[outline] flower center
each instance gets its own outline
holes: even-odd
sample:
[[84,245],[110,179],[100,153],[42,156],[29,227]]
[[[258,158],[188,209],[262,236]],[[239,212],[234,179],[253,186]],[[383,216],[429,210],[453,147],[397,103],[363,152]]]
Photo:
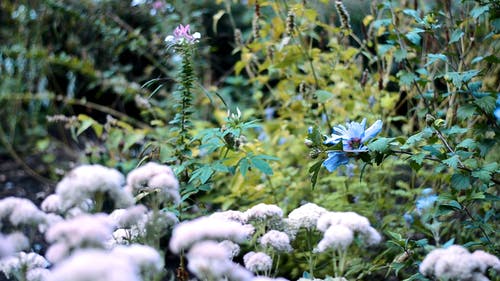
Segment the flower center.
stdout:
[[351,138],[348,142],[349,147],[352,149],[356,149],[360,147],[361,143],[361,139],[359,138]]

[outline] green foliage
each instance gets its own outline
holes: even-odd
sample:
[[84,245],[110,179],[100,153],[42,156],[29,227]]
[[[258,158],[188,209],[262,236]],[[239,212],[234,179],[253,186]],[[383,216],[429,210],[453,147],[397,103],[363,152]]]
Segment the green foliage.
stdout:
[[[495,114],[499,107],[499,6],[495,1],[429,1],[417,4],[410,1],[343,1],[353,20],[346,26],[332,1],[249,1],[246,5],[232,1],[173,1],[168,8],[153,17],[148,6],[130,7],[129,1],[1,1],[0,8],[1,37],[7,40],[0,48],[0,112],[8,118],[0,126],[0,152],[22,163],[28,155],[38,155],[55,170],[58,163],[55,153],[66,147],[82,148],[68,157],[81,162],[102,163],[127,171],[148,161],[158,161],[172,166],[181,183],[182,202],[176,210],[183,219],[218,210],[245,209],[260,202],[277,204],[286,212],[305,202],[315,202],[328,209],[342,211],[352,210],[366,216],[386,235],[386,245],[372,249],[354,249],[347,255],[346,278],[361,280],[397,278],[401,280],[428,280],[418,272],[418,265],[431,249],[458,243],[499,255],[497,225],[499,173],[499,121]],[[334,126],[350,121],[360,122],[365,117],[369,125],[379,118],[384,123],[379,137],[366,143],[367,151],[347,153],[350,163],[330,173],[322,166],[330,151],[342,151],[342,144],[328,145],[324,143]],[[190,23],[193,30],[202,32],[200,43],[184,48],[166,48],[162,39],[181,23]],[[311,277],[310,264],[284,260],[281,268],[290,278]],[[431,188],[438,198],[435,204],[424,213],[416,205],[424,188]],[[314,269],[315,277],[332,275],[332,269],[320,258]],[[58,177],[53,171],[41,176],[38,171],[30,171],[41,179]],[[291,257],[303,261],[305,253]]]

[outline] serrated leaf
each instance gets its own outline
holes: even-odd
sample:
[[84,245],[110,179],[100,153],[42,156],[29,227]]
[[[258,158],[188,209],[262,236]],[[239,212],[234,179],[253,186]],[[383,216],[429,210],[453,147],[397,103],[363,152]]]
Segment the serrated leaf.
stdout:
[[447,62],[448,60],[447,56],[443,54],[428,54],[428,62],[424,65],[425,67],[430,65],[439,60],[444,61],[442,62]]
[[407,58],[408,54],[407,50],[405,49],[396,49],[398,50],[394,51],[394,57],[395,61],[399,63],[400,62]]
[[405,34],[405,37],[411,42],[415,45],[419,45],[421,40],[421,36],[418,34],[425,31],[424,30],[416,28],[415,29]]
[[486,112],[489,113],[494,111],[496,107],[496,100],[494,97],[490,96],[485,96],[483,97],[478,99],[473,102],[480,108]]
[[389,144],[395,140],[395,138],[378,138],[378,139],[368,144],[367,146],[369,149],[369,150],[378,152],[382,153],[387,151],[389,148]]
[[466,128],[460,128],[459,126],[455,125],[454,126],[448,129],[444,130],[443,129],[443,133],[448,134],[446,135],[462,134],[467,132],[469,130]]
[[450,40],[448,44],[451,44],[457,42],[462,38],[465,33],[460,29],[456,29],[452,34]]
[[378,45],[377,46],[377,53],[379,56],[383,56],[384,55],[391,50],[395,46],[388,44],[380,44]]
[[398,79],[399,77],[399,85],[402,86],[408,86],[412,85],[414,81],[418,78],[415,74],[408,72],[404,71],[399,71],[397,74]]
[[457,168],[458,164],[460,160],[459,156],[457,155],[453,155],[453,156],[449,158],[442,161],[442,162],[446,164],[450,167],[455,168]]
[[465,139],[457,145],[457,148],[461,148],[472,149],[470,150],[477,148],[477,144],[476,143],[473,139],[468,138],[466,139]]
[[467,119],[471,117],[475,114],[476,108],[474,105],[470,104],[465,104],[467,105],[460,106],[457,111],[457,116],[459,120],[463,120]]
[[464,190],[470,187],[470,179],[468,176],[461,174],[457,173],[457,174],[452,175],[451,180],[451,187],[456,190]]
[[422,19],[421,19],[418,11],[411,9],[404,9],[403,12],[405,15],[408,15],[414,18],[418,23],[422,22]]
[[486,183],[490,181],[491,179],[491,172],[483,169],[479,169],[479,170],[474,171],[470,174],[474,177],[479,179],[483,182]]

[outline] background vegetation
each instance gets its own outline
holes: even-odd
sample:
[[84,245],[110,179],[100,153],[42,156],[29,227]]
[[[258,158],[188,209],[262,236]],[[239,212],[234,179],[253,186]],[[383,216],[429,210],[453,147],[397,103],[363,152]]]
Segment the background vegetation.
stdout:
[[[187,219],[219,210],[236,209],[245,210],[258,203],[277,204],[287,213],[305,202],[313,202],[330,210],[353,211],[367,217],[375,228],[384,234],[385,243],[374,248],[353,250],[346,276],[356,280],[426,280],[418,272],[418,265],[432,248],[450,244],[458,244],[498,255],[498,200],[499,76],[499,4],[495,1],[346,1],[343,9],[334,1],[200,1],[141,1],[137,6],[127,1],[84,0],[29,0],[0,2],[0,156],[3,162],[0,195],[26,196],[38,202],[44,198],[66,171],[78,163],[97,163],[127,172],[147,161],[155,161],[172,166],[181,183],[182,205],[177,211],[181,219]],[[317,140],[307,147],[303,140],[319,135],[330,135],[332,128],[347,121],[361,121],[365,117],[369,126],[379,118],[384,123],[379,139],[369,144],[370,153],[355,156],[349,164],[330,173],[321,166],[330,148]],[[192,51],[192,68],[187,74],[181,53],[166,46],[163,40],[182,22],[203,35]],[[280,275],[297,279],[308,269],[299,251],[283,260]],[[429,192],[437,197],[423,208],[421,204]],[[319,264],[319,276],[329,274],[329,267]],[[182,117],[189,118],[187,123],[172,122]]]

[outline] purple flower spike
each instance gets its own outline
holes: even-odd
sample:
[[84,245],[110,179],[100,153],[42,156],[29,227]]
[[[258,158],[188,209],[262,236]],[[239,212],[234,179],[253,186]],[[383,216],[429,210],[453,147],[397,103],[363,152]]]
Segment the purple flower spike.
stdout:
[[184,26],[181,24],[174,30],[173,35],[170,35],[165,38],[165,42],[170,45],[181,44],[193,44],[198,42],[202,35],[198,32],[191,34],[190,28],[190,24]]

